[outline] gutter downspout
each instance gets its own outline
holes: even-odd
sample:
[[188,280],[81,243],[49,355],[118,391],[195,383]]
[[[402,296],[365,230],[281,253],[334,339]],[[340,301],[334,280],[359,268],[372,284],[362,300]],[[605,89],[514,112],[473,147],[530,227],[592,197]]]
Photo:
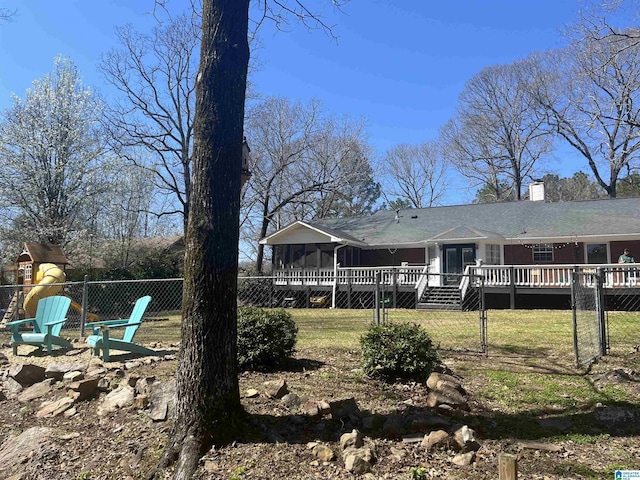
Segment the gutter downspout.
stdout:
[[331,308],[334,309],[336,308],[337,284],[338,286],[338,272],[337,251],[341,248],[347,246],[347,244],[343,244],[341,245],[337,245],[334,249],[334,277],[332,293],[332,304]]

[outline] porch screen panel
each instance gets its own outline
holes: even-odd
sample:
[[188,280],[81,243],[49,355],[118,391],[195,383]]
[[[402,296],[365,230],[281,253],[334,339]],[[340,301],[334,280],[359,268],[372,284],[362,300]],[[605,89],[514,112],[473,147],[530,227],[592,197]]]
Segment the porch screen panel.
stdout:
[[318,266],[318,248],[314,245],[306,245],[305,250],[305,257],[304,266],[307,268],[314,268]]
[[303,268],[304,264],[305,245],[291,245],[291,266],[296,267]]
[[285,256],[284,254],[285,250],[285,246],[279,245],[275,245],[273,248],[273,264],[276,269],[283,269],[285,266]]
[[330,245],[320,245],[320,268],[333,268],[333,247]]

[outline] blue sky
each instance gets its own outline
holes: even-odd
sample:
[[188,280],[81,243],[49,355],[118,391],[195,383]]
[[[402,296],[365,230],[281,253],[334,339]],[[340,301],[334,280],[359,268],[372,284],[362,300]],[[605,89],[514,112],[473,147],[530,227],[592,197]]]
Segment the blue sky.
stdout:
[[[435,138],[440,127],[454,114],[457,98],[467,80],[487,66],[511,62],[534,51],[562,47],[565,42],[560,30],[577,19],[578,9],[585,4],[576,0],[351,0],[340,13],[326,11],[326,21],[334,26],[337,43],[322,33],[292,24],[289,32],[277,32],[272,25],[266,24],[261,33],[262,48],[258,51],[261,67],[253,76],[257,91],[263,95],[286,96],[295,100],[321,99],[329,112],[367,119],[370,142],[379,154],[398,143],[416,143]],[[0,0],[0,7],[18,10],[13,21],[0,26],[0,110],[9,106],[11,92],[23,96],[32,81],[50,71],[56,54],[69,55],[79,68],[86,84],[109,96],[109,91],[95,68],[102,53],[115,45],[114,26],[129,23],[144,31],[152,23],[148,13],[153,7],[153,0]],[[550,160],[549,169],[558,169],[560,164]],[[185,0],[170,0],[176,6]],[[586,168],[578,164],[574,170]]]

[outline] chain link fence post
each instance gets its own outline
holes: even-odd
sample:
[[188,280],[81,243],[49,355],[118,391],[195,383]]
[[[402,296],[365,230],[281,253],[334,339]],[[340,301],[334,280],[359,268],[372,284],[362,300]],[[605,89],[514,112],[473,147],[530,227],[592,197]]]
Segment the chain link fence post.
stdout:
[[80,321],[80,336],[83,337],[85,336],[86,315],[88,303],[88,275],[85,275],[83,279],[82,296],[82,309]]

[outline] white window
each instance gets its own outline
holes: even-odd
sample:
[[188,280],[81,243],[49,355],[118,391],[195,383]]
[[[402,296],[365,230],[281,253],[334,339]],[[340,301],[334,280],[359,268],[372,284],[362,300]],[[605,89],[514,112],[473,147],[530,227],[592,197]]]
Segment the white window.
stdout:
[[485,264],[494,265],[499,265],[501,262],[501,249],[500,245],[492,244],[487,244],[486,247],[486,253]]
[[533,246],[533,262],[553,262],[553,244],[547,243],[542,244],[538,244]]
[[24,279],[25,281],[33,279],[32,278],[32,264],[26,264],[25,267]]

